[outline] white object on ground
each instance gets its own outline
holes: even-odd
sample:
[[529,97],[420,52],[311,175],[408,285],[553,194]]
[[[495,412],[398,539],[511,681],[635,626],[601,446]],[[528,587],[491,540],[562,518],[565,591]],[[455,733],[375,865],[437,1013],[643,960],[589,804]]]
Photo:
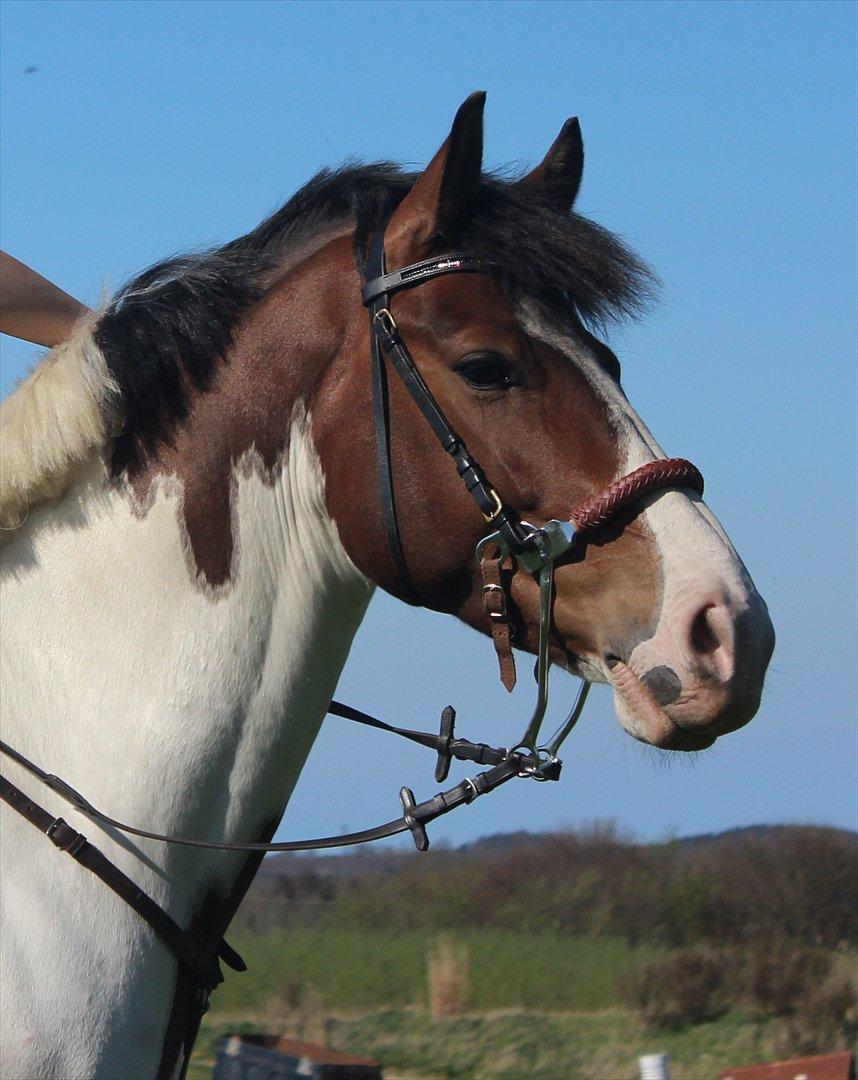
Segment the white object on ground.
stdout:
[[668,1063],[668,1054],[650,1054],[638,1057],[638,1061],[640,1076],[640,1080],[669,1080]]

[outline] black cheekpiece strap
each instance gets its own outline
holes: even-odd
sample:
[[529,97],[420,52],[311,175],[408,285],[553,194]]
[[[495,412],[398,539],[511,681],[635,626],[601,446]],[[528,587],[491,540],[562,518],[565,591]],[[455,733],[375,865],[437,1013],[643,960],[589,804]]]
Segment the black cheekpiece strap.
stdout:
[[[387,305],[387,295],[381,292],[372,302],[370,309],[370,326],[373,406],[379,493],[383,520],[389,549],[403,599],[410,604],[419,606],[420,600],[406,564],[398,528],[393,490],[392,461],[390,446],[388,392],[387,376],[384,357],[375,328],[375,315]],[[369,250],[366,270],[378,280],[384,273],[383,231],[379,230],[375,235]]]
[[372,385],[380,498],[388,546],[403,598],[414,605],[421,602],[407,566],[396,517],[389,436],[389,414],[387,376],[385,362],[387,356],[444,449],[454,460],[458,473],[485,520],[499,530],[512,551],[521,551],[528,544],[518,516],[502,502],[462,439],[450,424],[416,366],[389,310],[390,299],[396,292],[410,288],[436,277],[453,273],[487,273],[493,265],[467,253],[453,253],[425,260],[388,273],[386,269],[383,224],[373,235],[368,251],[365,272],[366,282],[361,291],[363,303],[369,309],[372,358]]

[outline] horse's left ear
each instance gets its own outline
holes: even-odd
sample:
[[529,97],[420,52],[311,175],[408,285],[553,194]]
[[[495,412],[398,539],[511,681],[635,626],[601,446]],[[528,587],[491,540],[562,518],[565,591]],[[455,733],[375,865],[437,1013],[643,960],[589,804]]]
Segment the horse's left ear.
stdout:
[[430,252],[431,247],[440,241],[454,239],[458,229],[471,212],[482,170],[484,92],[476,92],[468,97],[458,110],[448,137],[390,219],[385,236],[388,265],[394,267]]
[[524,185],[540,186],[546,198],[555,209],[568,213],[572,208],[580,186],[584,161],[584,148],[578,119],[574,117],[567,120],[542,162],[520,181]]

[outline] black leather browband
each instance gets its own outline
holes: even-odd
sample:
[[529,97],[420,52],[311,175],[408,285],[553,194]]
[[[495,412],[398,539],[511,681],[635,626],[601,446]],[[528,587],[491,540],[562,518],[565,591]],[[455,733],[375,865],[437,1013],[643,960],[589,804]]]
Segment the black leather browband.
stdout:
[[[365,283],[361,290],[361,296],[364,306],[368,306],[381,296],[393,294],[444,274],[468,272],[486,273],[495,268],[495,264],[466,253],[454,253],[428,259],[388,273],[383,272]],[[377,264],[371,267],[368,259],[367,272],[377,272]],[[380,232],[383,238],[383,228]]]

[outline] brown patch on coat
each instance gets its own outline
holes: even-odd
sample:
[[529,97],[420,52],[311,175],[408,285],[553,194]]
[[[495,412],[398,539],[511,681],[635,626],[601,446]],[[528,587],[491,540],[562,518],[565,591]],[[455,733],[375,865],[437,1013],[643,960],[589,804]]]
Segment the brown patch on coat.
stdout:
[[[483,274],[438,278],[392,300],[393,313],[421,372],[453,427],[461,434],[504,501],[535,522],[568,517],[571,509],[609,484],[624,466],[606,405],[577,366],[551,347],[526,335],[496,283]],[[391,450],[395,499],[403,549],[414,583],[427,606],[456,614],[483,632],[489,631],[473,549],[488,529],[445,453],[397,375],[389,368]],[[325,473],[328,506],[347,551],[363,573],[396,595],[399,589],[384,533],[378,498],[370,383],[368,330],[352,346],[364,350],[313,404],[313,434]],[[660,604],[660,565],[650,532],[634,514],[627,514],[586,549],[584,558],[558,570],[558,590],[571,617],[558,625],[558,642],[568,652],[601,651],[605,641],[619,638],[628,624],[635,628],[635,641],[653,629]],[[506,392],[485,392],[469,388],[453,368],[463,356],[488,350],[515,358],[526,374],[526,386]],[[538,623],[538,589],[529,575],[518,572],[512,586],[520,645],[534,650]],[[341,415],[349,407],[352,415],[348,432],[343,431]]]
[[[350,236],[341,236],[291,270],[247,314],[209,390],[192,398],[189,418],[134,482],[136,504],[142,507],[160,478],[171,477],[182,487],[181,515],[193,567],[203,583],[216,589],[228,583],[235,563],[234,495],[237,473],[251,471],[269,485],[280,475],[296,400],[302,400],[311,416],[313,440],[325,475],[327,505],[348,555],[363,574],[395,595],[398,587],[383,527],[376,474],[368,318],[361,304]],[[567,517],[570,509],[609,484],[624,466],[606,405],[576,365],[548,345],[527,335],[497,284],[487,275],[456,275],[434,280],[394,298],[392,308],[417,364],[444,411],[505,501],[534,522]],[[487,528],[455,470],[399,378],[389,371],[390,428],[395,496],[404,552],[414,581],[427,606],[455,614],[485,633],[488,629],[473,549]],[[602,651],[632,628],[634,642],[653,631],[660,603],[660,566],[650,534],[633,515],[626,515],[570,566],[558,569],[557,648],[568,654]],[[469,388],[453,368],[463,356],[490,350],[514,358],[526,375],[526,386],[506,392],[482,392]],[[538,619],[538,590],[529,576],[518,572],[511,586],[518,645],[533,650]]]
[[333,252],[314,253],[306,263],[284,275],[259,303],[250,308],[238,327],[232,347],[217,368],[209,388],[191,393],[189,416],[176,431],[170,444],[162,446],[132,482],[134,504],[139,513],[151,506],[157,485],[167,478],[181,490],[181,516],[193,565],[203,583],[216,589],[229,582],[236,553],[233,514],[238,477],[254,475],[271,487],[282,473],[296,401],[312,399],[323,372],[340,346],[335,315],[347,307],[346,291],[357,294],[360,281],[346,241],[339,242]]

